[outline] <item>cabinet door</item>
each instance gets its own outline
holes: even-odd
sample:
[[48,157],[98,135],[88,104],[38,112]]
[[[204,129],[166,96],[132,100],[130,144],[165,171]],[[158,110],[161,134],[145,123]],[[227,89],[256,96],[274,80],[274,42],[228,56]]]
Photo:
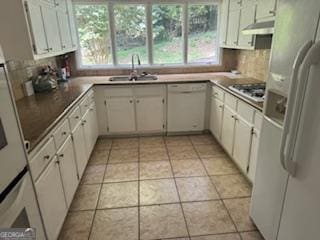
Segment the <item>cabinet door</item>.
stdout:
[[222,1],[221,10],[221,16],[220,33],[220,45],[226,45],[227,43],[227,28],[228,24],[229,10],[229,0],[225,0],[227,1]]
[[223,102],[213,97],[212,99],[211,106],[211,116],[210,127],[211,131],[216,138],[216,139],[220,140],[221,138],[222,123],[223,113]]
[[234,144],[233,157],[237,163],[243,171],[243,172],[247,173],[247,170],[249,161],[251,142],[251,134],[252,126],[245,121],[240,118],[236,118],[235,130],[234,137]]
[[240,8],[239,10],[235,10],[229,11],[228,29],[227,34],[227,45],[230,46],[237,46],[238,44],[239,23],[240,17]]
[[239,31],[239,36],[238,45],[242,47],[252,47],[253,45],[253,36],[251,35],[246,35],[242,34],[241,30],[254,23],[255,19],[255,5],[251,5],[241,9],[241,14],[240,21],[239,26],[240,24]]
[[85,138],[86,151],[87,155],[87,159],[89,159],[92,149],[92,143],[93,135],[90,118],[90,114],[89,109],[84,115],[82,119],[82,124],[84,132]]
[[89,121],[92,132],[91,139],[91,148],[93,149],[95,144],[98,137],[98,133],[97,118],[96,108],[95,103],[92,103],[89,108],[90,120],[91,121]]
[[254,183],[256,169],[258,154],[259,133],[256,129],[254,129],[252,134],[251,149],[250,154],[249,169],[248,176],[250,180]]
[[63,223],[68,210],[67,209],[59,168],[59,166],[57,163],[57,159],[55,156],[52,160],[48,166],[36,182],[35,187],[39,204],[40,209],[42,216],[48,239],[52,240],[57,239],[59,233]]
[[61,175],[65,194],[67,205],[69,207],[72,201],[73,197],[78,185],[79,180],[77,175],[76,162],[73,146],[73,144],[70,136],[69,136],[65,143],[61,147],[58,152],[58,157]]
[[72,133],[73,139],[73,143],[75,154],[76,159],[79,178],[81,178],[84,171],[87,163],[88,161],[88,157],[86,144],[84,132],[84,128],[82,124],[78,124],[78,125]]
[[264,18],[271,17],[275,16],[276,6],[276,0],[257,0],[257,6],[256,19],[260,19]]
[[226,106],[225,105],[223,116],[223,120],[221,136],[221,142],[224,147],[231,156],[233,152],[234,134],[235,120],[234,118],[235,114],[231,109]]
[[57,12],[55,8],[48,5],[44,5],[42,6],[46,6],[42,8],[44,26],[47,38],[49,51],[52,52],[56,52],[61,51],[61,43],[59,34],[59,29],[57,17]]
[[28,19],[30,24],[32,35],[33,42],[34,46],[34,50],[37,55],[48,53],[49,50],[46,37],[46,34],[43,21],[42,14],[42,7],[40,2],[32,1],[31,2],[30,0],[26,2],[28,11],[27,10],[28,15]]
[[108,128],[110,133],[116,133],[133,132],[136,130],[135,123],[135,118],[134,103],[132,97],[117,97],[113,98],[108,98],[106,101],[107,114],[108,122]]
[[66,11],[59,10],[57,11],[57,15],[59,26],[59,30],[61,42],[61,48],[64,50],[68,50],[72,48],[72,44],[70,28],[69,23],[68,15]]
[[72,48],[76,48],[78,43],[77,36],[77,32],[74,17],[74,12],[73,7],[72,0],[67,0],[67,8],[69,21],[70,31],[72,43]]
[[140,131],[151,131],[156,132],[154,131],[160,132],[164,131],[164,100],[161,96],[157,96],[155,97],[145,97],[137,98],[136,100],[136,104],[137,126],[137,130]]

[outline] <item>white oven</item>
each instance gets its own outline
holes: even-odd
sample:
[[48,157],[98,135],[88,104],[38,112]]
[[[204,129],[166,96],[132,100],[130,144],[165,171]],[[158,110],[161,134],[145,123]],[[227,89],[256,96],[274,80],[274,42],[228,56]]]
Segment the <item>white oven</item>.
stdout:
[[24,148],[23,137],[14,100],[3,59],[1,56],[1,47],[0,50],[0,232],[2,228],[36,228],[36,233],[37,239],[41,240],[46,239],[44,232],[41,218],[31,178],[27,165],[27,154]]

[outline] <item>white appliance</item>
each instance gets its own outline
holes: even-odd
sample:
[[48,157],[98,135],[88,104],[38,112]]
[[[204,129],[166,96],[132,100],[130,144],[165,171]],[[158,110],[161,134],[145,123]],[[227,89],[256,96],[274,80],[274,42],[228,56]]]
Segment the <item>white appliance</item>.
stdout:
[[205,115],[206,93],[206,83],[193,83],[189,84],[169,84],[168,87],[168,132],[179,132],[200,131],[204,130]]
[[320,0],[310,0],[302,2],[298,0],[281,0],[278,4],[269,76],[267,83],[267,95],[259,147],[257,167],[250,212],[251,217],[266,240],[312,240],[319,239],[320,213],[320,102],[319,94],[320,84],[320,28],[319,24]]
[[30,174],[27,167],[27,156],[25,150],[24,150],[23,139],[12,94],[10,90],[10,84],[8,80],[3,58],[0,50],[0,228],[27,228],[31,227],[36,228],[36,233],[37,239],[45,239],[45,236],[39,210]]

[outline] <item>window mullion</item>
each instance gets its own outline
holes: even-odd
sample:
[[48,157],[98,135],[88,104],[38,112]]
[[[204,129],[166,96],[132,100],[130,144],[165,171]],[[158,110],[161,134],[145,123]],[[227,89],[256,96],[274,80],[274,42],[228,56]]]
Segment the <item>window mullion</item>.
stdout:
[[147,5],[146,3],[146,14],[147,36],[146,34],[147,40],[146,38],[147,44],[148,62],[151,66],[153,63],[153,39],[152,16],[152,4],[148,3]]
[[111,45],[112,55],[113,63],[116,67],[118,64],[116,52],[116,42],[115,25],[114,12],[113,3],[109,2],[108,5],[109,23],[110,31]]
[[188,3],[185,3],[183,6],[183,13],[182,26],[183,44],[183,63],[186,64],[188,63],[188,31],[189,27],[188,22]]

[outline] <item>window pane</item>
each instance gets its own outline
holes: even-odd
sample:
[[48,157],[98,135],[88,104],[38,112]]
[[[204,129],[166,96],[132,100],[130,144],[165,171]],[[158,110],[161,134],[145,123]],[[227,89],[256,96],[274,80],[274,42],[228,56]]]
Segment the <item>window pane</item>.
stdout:
[[114,10],[115,21],[116,37],[116,44],[117,48],[116,52],[119,65],[120,64],[131,64],[131,58],[132,54],[139,54],[142,64],[148,63],[147,61],[146,36],[146,13],[144,5],[115,5]]
[[82,65],[99,65],[112,64],[112,56],[110,39],[110,35],[108,15],[107,7],[104,5],[76,5],[75,8],[81,51],[81,61]]
[[189,24],[188,47],[188,63],[208,63],[217,62],[217,47],[216,43],[217,31],[217,5],[191,5],[188,12],[189,16]]
[[153,25],[153,48],[154,64],[166,64],[183,63],[183,52],[182,48],[183,44],[182,37],[182,5],[153,5],[152,9]]

